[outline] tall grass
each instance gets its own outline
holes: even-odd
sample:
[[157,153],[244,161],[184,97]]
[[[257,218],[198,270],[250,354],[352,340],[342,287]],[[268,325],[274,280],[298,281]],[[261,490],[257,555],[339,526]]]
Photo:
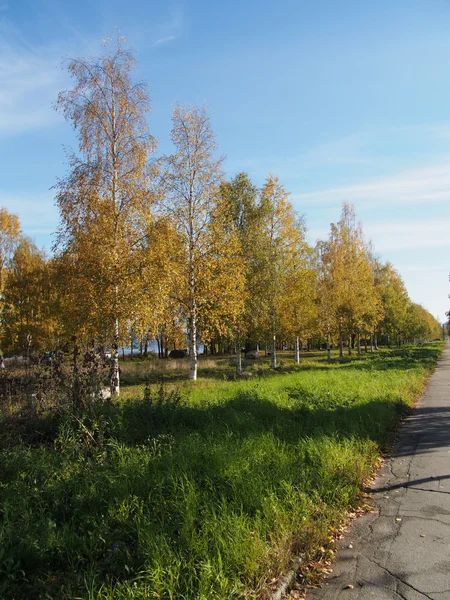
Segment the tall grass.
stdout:
[[329,366],[317,359],[301,369],[247,381],[210,380],[170,395],[162,389],[140,399],[90,411],[81,415],[65,414],[48,426],[45,443],[31,445],[20,441],[0,449],[0,597],[36,599],[201,599],[264,598],[270,582],[285,570],[291,556],[300,551],[312,556],[327,541],[328,527],[336,525],[348,509],[358,504],[358,493],[383,448],[389,443],[393,424],[406,412],[422,389],[442,346],[436,344]]

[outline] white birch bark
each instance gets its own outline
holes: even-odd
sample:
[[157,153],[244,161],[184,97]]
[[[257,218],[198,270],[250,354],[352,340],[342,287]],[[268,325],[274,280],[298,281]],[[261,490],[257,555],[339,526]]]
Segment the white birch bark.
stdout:
[[[111,397],[120,395],[120,382],[119,359],[119,321],[118,316],[119,288],[118,283],[115,283],[114,290],[114,342],[111,355],[112,362],[110,387],[111,391]],[[118,177],[117,152],[116,108],[114,94],[112,97],[112,137],[111,141],[112,179],[112,202],[114,214],[116,214],[118,203]],[[117,270],[117,228],[115,228],[114,253],[116,264],[115,266]]]
[[239,335],[237,340],[236,347],[236,374],[239,378],[242,374],[242,364],[241,343],[240,338]]
[[300,352],[299,337],[297,334],[295,337],[295,361],[298,365],[300,362]]
[[276,345],[276,336],[274,333],[272,340],[272,346],[271,361],[271,365],[272,369],[276,369],[277,367]]
[[189,333],[189,343],[190,365],[190,369],[189,378],[192,382],[197,380],[198,359],[197,352],[197,321],[195,301],[191,301],[191,309]]
[[111,396],[120,396],[120,382],[119,359],[118,351],[119,331],[119,322],[117,317],[114,324],[114,343],[112,347],[111,358],[112,363],[111,370],[110,388],[111,392]]

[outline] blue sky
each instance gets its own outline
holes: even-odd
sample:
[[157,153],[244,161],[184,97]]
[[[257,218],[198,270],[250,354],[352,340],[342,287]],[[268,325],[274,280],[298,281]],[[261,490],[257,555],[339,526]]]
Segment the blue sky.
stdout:
[[183,103],[207,102],[220,153],[226,155],[225,170],[231,176],[244,169],[259,186],[270,171],[277,175],[291,193],[291,200],[298,211],[306,215],[311,242],[326,236],[331,222],[338,220],[343,201],[352,202],[378,255],[394,264],[404,279],[412,299],[442,319],[449,308],[450,190],[450,2],[446,0],[390,0],[368,1],[280,0],[275,3],[262,0],[195,1],[131,0],[0,0],[0,204],[19,214],[25,232],[49,249],[58,218],[51,186],[66,172],[63,145],[75,145],[72,129],[52,107],[58,92],[71,84],[60,63],[64,57],[100,53],[102,39],[117,26],[137,52],[137,77],[150,83],[152,100],[151,129],[159,141],[158,153],[170,152],[170,119],[174,100]]

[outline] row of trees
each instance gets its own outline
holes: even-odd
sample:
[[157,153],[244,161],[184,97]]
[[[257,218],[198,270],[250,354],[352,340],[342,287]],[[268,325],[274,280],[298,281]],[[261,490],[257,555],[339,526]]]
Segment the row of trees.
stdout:
[[16,353],[26,348],[38,351],[51,348],[70,336],[112,346],[113,362],[111,385],[114,393],[119,394],[118,348],[134,337],[145,340],[156,338],[167,348],[189,345],[190,379],[197,379],[197,348],[200,341],[212,348],[236,348],[238,373],[241,368],[241,348],[251,349],[260,344],[270,345],[273,368],[277,366],[277,347],[293,343],[298,361],[301,343],[312,338],[326,339],[329,345],[339,343],[342,354],[345,340],[360,353],[362,338],[374,348],[381,335],[387,340],[436,338],[440,332],[439,324],[426,310],[410,301],[403,283],[391,264],[381,265],[366,242],[351,205],[344,205],[340,221],[332,225],[329,238],[312,249],[307,243],[305,221],[295,213],[287,191],[275,176],[269,175],[260,191],[244,172],[226,182],[206,108],[175,106],[172,122],[173,155],[152,159],[156,144],[148,129],[149,102],[145,85],[132,82],[134,58],[120,39],[99,58],[69,61],[68,65],[75,87],[59,95],[57,107],[75,127],[79,143],[78,151],[69,154],[69,174],[57,184],[56,200],[61,216],[53,257],[47,257],[20,233],[18,218],[4,210],[0,223],[2,306],[2,351]]

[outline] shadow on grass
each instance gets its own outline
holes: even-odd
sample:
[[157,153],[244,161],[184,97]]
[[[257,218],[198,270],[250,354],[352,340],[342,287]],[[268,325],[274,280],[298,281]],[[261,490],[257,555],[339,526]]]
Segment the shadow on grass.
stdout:
[[[301,390],[291,394],[291,406],[281,407],[253,392],[242,393],[220,405],[197,407],[150,404],[145,401],[102,407],[71,420],[61,422],[52,446],[10,448],[1,460],[3,548],[10,559],[11,574],[0,561],[0,584],[6,579],[3,597],[52,598],[86,597],[80,594],[90,573],[95,573],[95,587],[134,581],[143,570],[149,574],[150,589],[162,597],[200,598],[207,564],[226,573],[221,597],[212,581],[207,593],[218,598],[242,597],[242,593],[232,595],[230,590],[268,575],[261,553],[279,529],[286,528],[304,551],[310,519],[325,536],[327,519],[357,500],[358,489],[369,472],[378,447],[387,441],[392,425],[406,409],[401,401],[376,400],[351,406],[339,406],[330,401],[315,407],[314,398]],[[169,574],[159,589],[154,580],[159,569],[174,569],[174,587],[169,592]],[[255,563],[248,566],[253,552]],[[325,506],[323,516],[317,509]]]
[[398,415],[405,415],[408,409],[401,399],[391,402],[382,400],[345,406],[323,399],[319,405],[317,397],[300,388],[293,388],[289,393],[292,404],[288,407],[282,407],[258,396],[256,392],[242,392],[218,405],[201,407],[179,406],[149,406],[143,401],[137,401],[124,405],[120,408],[110,407],[107,412],[113,423],[121,423],[118,427],[114,426],[114,436],[128,443],[140,443],[150,435],[170,434],[179,439],[194,432],[209,436],[221,436],[231,434],[237,437],[243,437],[270,432],[286,443],[295,444],[301,436],[327,436],[350,437],[358,435],[380,442],[381,428],[391,419]]

